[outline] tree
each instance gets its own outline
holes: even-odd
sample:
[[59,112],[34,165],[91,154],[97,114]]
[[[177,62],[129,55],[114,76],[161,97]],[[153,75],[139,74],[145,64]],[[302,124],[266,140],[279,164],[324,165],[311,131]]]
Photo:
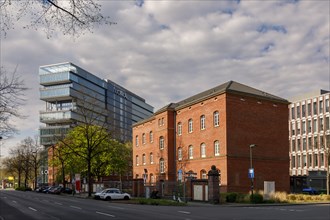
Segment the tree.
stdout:
[[23,117],[18,111],[20,105],[22,105],[23,100],[22,95],[23,97],[23,92],[28,89],[24,86],[24,82],[20,78],[20,77],[15,74],[16,70],[12,73],[11,77],[7,76],[6,71],[0,66],[0,137],[4,137],[12,135],[15,131],[14,126],[10,122],[11,119],[17,117]]
[[67,149],[71,154],[75,155],[84,161],[87,169],[86,170],[88,186],[88,196],[91,196],[92,190],[92,167],[93,161],[101,155],[109,151],[109,142],[111,142],[111,138],[110,138],[109,134],[105,128],[97,125],[83,124],[85,125],[80,125],[72,129],[68,134],[61,142]]
[[63,34],[68,34],[74,36],[78,36],[86,31],[92,32],[93,28],[97,25],[110,25],[116,23],[110,21],[109,17],[106,17],[101,14],[101,5],[96,3],[98,0],[18,0],[4,0],[0,2],[1,15],[1,32],[5,33],[14,27],[16,22],[23,19],[26,16],[30,16],[31,22],[23,27],[26,28],[34,28],[36,29],[41,28],[46,33],[48,37],[52,36],[58,27]]

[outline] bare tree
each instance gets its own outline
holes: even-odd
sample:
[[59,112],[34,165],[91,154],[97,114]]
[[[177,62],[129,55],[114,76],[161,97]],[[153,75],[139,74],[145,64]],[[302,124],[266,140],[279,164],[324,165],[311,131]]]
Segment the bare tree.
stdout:
[[34,29],[42,28],[46,33],[48,37],[52,36],[57,28],[65,35],[66,34],[78,36],[86,31],[92,32],[93,28],[98,25],[108,25],[115,24],[115,22],[111,22],[109,17],[103,16],[101,13],[101,5],[96,2],[99,0],[3,0],[0,2],[1,16],[1,32],[5,33],[14,27],[16,22],[22,19],[26,16],[30,16],[31,22],[23,28],[36,28]]
[[24,86],[24,82],[20,78],[20,77],[15,74],[16,70],[12,73],[10,77],[7,75],[5,70],[0,66],[0,136],[3,137],[12,135],[15,131],[14,125],[10,124],[10,120],[15,117],[22,117],[18,111],[19,107],[23,102],[23,92],[28,89]]

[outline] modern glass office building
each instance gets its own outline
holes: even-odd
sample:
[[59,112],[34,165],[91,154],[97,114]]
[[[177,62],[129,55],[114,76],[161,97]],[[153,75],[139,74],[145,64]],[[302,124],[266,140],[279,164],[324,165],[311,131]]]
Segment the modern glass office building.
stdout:
[[78,124],[84,122],[87,113],[90,117],[91,123],[96,124],[107,124],[114,137],[122,141],[132,141],[132,124],[153,115],[153,107],[146,103],[144,99],[108,79],[101,79],[85,70],[69,62],[42,66],[39,69],[40,83],[40,99],[45,102],[45,109],[40,112],[40,121],[46,125],[40,128],[40,143],[46,147],[53,145],[57,140],[56,136],[60,137],[67,133],[69,129]]

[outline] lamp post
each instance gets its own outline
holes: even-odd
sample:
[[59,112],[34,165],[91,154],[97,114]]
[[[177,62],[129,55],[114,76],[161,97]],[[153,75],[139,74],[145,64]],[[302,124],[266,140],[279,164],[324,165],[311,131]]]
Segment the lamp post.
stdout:
[[252,155],[252,148],[256,147],[256,144],[252,144],[248,147],[250,147],[250,162],[249,177],[251,180],[250,191],[251,189],[251,198],[253,198],[254,180],[254,171],[252,161],[253,160]]

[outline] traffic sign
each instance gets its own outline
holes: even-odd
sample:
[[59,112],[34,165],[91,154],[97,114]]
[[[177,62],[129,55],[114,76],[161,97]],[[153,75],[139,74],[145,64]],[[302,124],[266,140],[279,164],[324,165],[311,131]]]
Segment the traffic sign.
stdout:
[[254,177],[254,168],[250,168],[248,172],[248,177],[251,179],[255,178]]

